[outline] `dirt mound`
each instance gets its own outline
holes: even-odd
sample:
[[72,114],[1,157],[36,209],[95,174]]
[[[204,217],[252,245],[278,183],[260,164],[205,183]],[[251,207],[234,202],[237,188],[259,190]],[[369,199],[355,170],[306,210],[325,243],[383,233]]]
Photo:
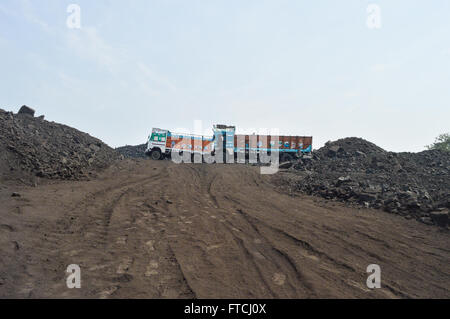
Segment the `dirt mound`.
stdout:
[[117,153],[118,152],[126,158],[148,158],[145,154],[145,149],[146,151],[147,144],[139,144],[141,145],[132,146],[128,145],[116,148]]
[[410,218],[415,218],[427,224],[439,224],[445,227],[448,223],[448,208],[450,208],[450,153],[437,150],[414,153],[400,153],[388,152],[372,143],[359,138],[344,138],[327,144],[313,154],[312,158],[304,158],[295,162],[289,170],[290,174],[284,175],[283,180],[291,191],[300,191],[307,194],[318,195],[328,199],[334,199],[362,205],[368,207],[378,208]]
[[[43,116],[35,117],[29,112],[15,114],[0,109],[0,180],[22,179],[27,180],[35,176],[53,179],[66,179],[73,180],[82,179],[94,174],[94,172],[104,168],[120,157],[118,153],[98,139],[70,127],[45,120]],[[29,110],[23,106],[21,110]]]
[[341,139],[332,142],[330,141],[325,144],[326,145],[317,151],[318,156],[323,155],[331,157],[351,154],[355,155],[370,154],[383,154],[387,152],[376,145],[361,138],[353,137]]

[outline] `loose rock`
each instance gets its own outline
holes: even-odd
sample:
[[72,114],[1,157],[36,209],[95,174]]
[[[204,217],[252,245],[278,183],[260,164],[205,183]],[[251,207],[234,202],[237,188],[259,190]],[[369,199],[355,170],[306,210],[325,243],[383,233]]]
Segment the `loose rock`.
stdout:
[[25,105],[23,105],[20,109],[18,113],[19,114],[24,114],[29,115],[33,117],[34,117],[35,111],[35,110]]
[[283,176],[280,180],[282,187],[287,187],[289,192],[298,191],[312,195],[318,195],[327,199],[332,199],[366,207],[382,209],[389,212],[416,219],[427,224],[445,225],[445,217],[438,214],[430,214],[440,208],[450,208],[450,153],[438,150],[433,150],[416,153],[398,153],[388,152],[372,143],[359,138],[346,138],[329,143],[313,153],[311,158],[304,158],[292,161],[293,166]]
[[35,176],[51,179],[65,179],[74,180],[85,179],[103,169],[119,158],[120,154],[96,138],[68,126],[47,121],[43,118],[37,118],[27,115],[34,115],[34,110],[24,105],[18,113],[26,115],[13,114],[0,109],[0,180],[28,180],[30,184],[34,183]]
[[120,154],[124,156],[124,158],[148,158],[145,154],[145,149],[146,151],[147,144],[142,144],[134,146],[129,146],[129,145],[117,148],[116,149]]

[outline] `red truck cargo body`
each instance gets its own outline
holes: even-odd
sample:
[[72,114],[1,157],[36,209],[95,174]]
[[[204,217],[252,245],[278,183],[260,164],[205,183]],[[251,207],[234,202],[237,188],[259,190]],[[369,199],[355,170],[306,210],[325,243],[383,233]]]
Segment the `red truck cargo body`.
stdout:
[[[291,152],[310,152],[312,147],[312,137],[304,136],[282,136],[258,135],[235,135],[234,140],[235,150],[236,152],[252,150],[261,151],[270,151]],[[278,150],[275,144],[278,139]]]
[[173,134],[169,132],[167,136],[166,147],[174,151],[185,151],[203,153],[210,153],[214,149],[213,142],[213,138],[209,137],[193,135],[189,135]]

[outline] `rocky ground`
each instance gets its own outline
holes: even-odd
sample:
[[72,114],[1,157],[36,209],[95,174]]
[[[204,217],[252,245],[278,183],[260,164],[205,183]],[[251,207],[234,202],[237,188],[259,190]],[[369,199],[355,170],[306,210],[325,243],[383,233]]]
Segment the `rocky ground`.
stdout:
[[145,155],[145,151],[147,146],[147,144],[143,143],[145,144],[141,144],[134,146],[128,145],[116,148],[117,153],[118,152],[126,158],[147,158],[147,155]]
[[43,116],[34,117],[34,111],[26,111],[30,108],[21,108],[22,111],[17,114],[0,109],[0,181],[20,179],[26,183],[33,183],[39,178],[76,180],[95,176],[98,171],[107,167],[121,156],[117,152],[98,139],[70,127],[45,120]]
[[407,218],[414,218],[427,224],[436,224],[444,227],[448,226],[448,210],[450,206],[450,153],[436,150],[413,153],[399,153],[387,152],[374,144],[359,138],[347,138],[327,143],[325,146],[314,152],[312,158],[306,158],[294,161],[282,167],[289,168],[278,181],[278,185],[287,188],[289,191],[321,196],[328,199],[333,199],[379,209],[401,215]]

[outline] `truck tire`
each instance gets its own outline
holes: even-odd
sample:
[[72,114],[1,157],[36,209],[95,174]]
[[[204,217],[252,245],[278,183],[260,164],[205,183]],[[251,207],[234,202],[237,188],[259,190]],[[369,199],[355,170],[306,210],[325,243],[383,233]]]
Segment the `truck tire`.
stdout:
[[285,153],[281,153],[280,156],[280,163],[285,162],[291,161],[292,159],[292,158],[291,154]]
[[156,150],[152,150],[151,154],[151,158],[154,160],[158,160],[162,159],[162,155],[160,150],[158,149],[154,149]]

